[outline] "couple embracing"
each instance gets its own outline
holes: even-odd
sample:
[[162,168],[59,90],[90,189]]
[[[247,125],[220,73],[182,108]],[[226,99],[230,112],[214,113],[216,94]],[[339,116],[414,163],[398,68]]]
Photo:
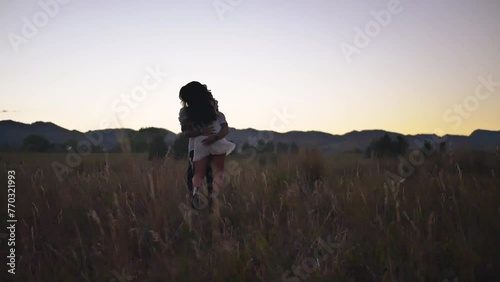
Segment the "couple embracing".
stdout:
[[212,207],[213,201],[219,192],[224,181],[224,169],[225,157],[234,150],[235,144],[226,140],[225,138],[229,132],[228,124],[223,113],[219,111],[217,99],[215,100],[207,86],[195,81],[187,84],[180,89],[179,97],[182,103],[182,107],[179,113],[179,119],[183,136],[189,138],[189,145],[188,149],[189,157],[189,164],[187,174],[187,179],[188,187],[191,197],[191,203],[192,207],[198,209],[203,208],[203,204],[201,189],[203,180],[206,176],[207,180],[208,196],[208,205]]

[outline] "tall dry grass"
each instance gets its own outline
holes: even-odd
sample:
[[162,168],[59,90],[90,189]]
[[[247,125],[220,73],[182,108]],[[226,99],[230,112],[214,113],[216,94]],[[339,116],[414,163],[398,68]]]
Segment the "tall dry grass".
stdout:
[[[219,194],[220,217],[211,220],[208,208],[191,215],[189,225],[181,204],[189,206],[185,181],[186,163],[169,160],[156,163],[146,162],[146,156],[128,155],[111,155],[107,161],[103,155],[88,156],[79,168],[59,182],[50,165],[53,160],[64,160],[64,155],[1,155],[2,170],[13,169],[17,170],[17,190],[18,240],[21,244],[17,278],[21,281],[282,281],[284,272],[289,281],[303,281],[291,272],[309,257],[313,257],[319,239],[335,243],[334,251],[308,273],[302,269],[300,275],[310,281],[446,281],[500,281],[499,269],[500,223],[499,158],[494,155],[482,155],[483,163],[466,165],[463,159],[435,156],[429,159],[402,183],[386,183],[383,171],[397,172],[397,163],[392,160],[348,160],[323,157],[320,153],[309,151],[294,157],[284,155],[276,157],[272,162],[248,162],[237,157],[229,157],[237,167],[229,176],[229,184]],[[2,202],[7,201],[2,193]]]

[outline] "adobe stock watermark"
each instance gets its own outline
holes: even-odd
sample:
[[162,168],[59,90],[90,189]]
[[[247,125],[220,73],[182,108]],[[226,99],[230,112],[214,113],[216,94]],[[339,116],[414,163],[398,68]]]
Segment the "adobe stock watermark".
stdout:
[[[456,129],[462,125],[463,120],[469,118],[473,112],[477,111],[481,103],[490,98],[492,94],[495,94],[500,86],[500,80],[494,81],[492,73],[486,78],[481,75],[478,79],[479,82],[476,86],[474,93],[468,96],[459,104],[455,104],[443,113],[443,120],[447,123],[454,123],[452,127]],[[416,168],[424,164],[425,159],[436,153],[441,143],[446,141],[445,137],[436,137],[422,141],[416,140],[413,142],[417,147],[409,152],[408,159],[398,155],[399,162],[397,175],[386,170],[385,172],[386,184],[390,187],[393,183],[402,182],[406,178],[412,175]],[[443,136],[444,132],[442,128],[436,128],[433,132],[437,135]]]
[[212,4],[218,16],[220,21],[224,21],[225,17],[225,13],[232,12],[245,1],[243,0],[213,0]]
[[313,256],[307,257],[302,260],[300,264],[293,265],[290,270],[285,271],[282,276],[282,281],[289,282],[300,282],[301,280],[306,281],[310,276],[314,272],[319,270],[322,263],[330,258],[334,254],[334,250],[340,247],[342,244],[332,242],[331,235],[329,235],[326,242],[319,237],[317,239],[318,245],[313,252]]
[[119,120],[123,120],[127,119],[133,109],[136,109],[138,105],[146,99],[150,93],[157,89],[162,82],[169,76],[169,73],[160,70],[160,66],[156,65],[154,68],[150,66],[146,67],[147,74],[143,77],[141,83],[133,87],[129,93],[121,93],[119,98],[115,99],[110,106],[111,113],[113,113],[111,118],[102,119],[100,123],[100,128],[105,129],[110,127],[110,125],[116,126],[120,126]]
[[[129,116],[131,111],[147,98],[149,94],[158,88],[165,80],[170,75],[161,70],[159,65],[152,67],[150,66],[146,67],[146,73],[141,82],[132,88],[129,93],[123,93],[111,103],[110,108],[113,118],[105,118],[101,120],[99,125],[101,129],[110,128],[111,125],[119,126],[121,123],[116,118],[123,120]],[[85,139],[80,140],[77,144],[76,148],[69,148],[69,152],[66,156],[64,164],[56,161],[52,162],[52,167],[60,182],[62,182],[64,174],[79,166],[82,162],[84,157],[89,156],[92,152],[94,146],[100,146],[104,138],[102,131],[85,132]]]
[[7,36],[12,47],[15,53],[18,54],[19,52],[19,47],[23,44],[27,44],[40,33],[38,32],[47,25],[51,19],[55,18],[59,14],[61,7],[68,4],[72,0],[40,0],[38,2],[39,10],[34,13],[29,17],[22,17],[21,22],[22,20],[23,25],[19,34],[14,32],[9,32]]
[[454,123],[452,127],[456,129],[461,126],[463,120],[468,119],[471,115],[471,113],[476,111],[479,107],[481,102],[489,98],[495,91],[497,87],[500,87],[500,77],[498,81],[493,81],[493,76],[494,75],[490,74],[487,79],[481,76],[478,78],[479,84],[476,86],[474,94],[468,96],[459,104],[454,104],[452,108],[447,109],[443,114],[443,120],[448,123]]
[[400,14],[404,9],[399,0],[389,0],[386,9],[378,11],[371,11],[370,14],[372,15],[373,19],[365,24],[363,28],[355,27],[354,30],[355,34],[352,43],[343,42],[339,45],[341,50],[348,63],[351,63],[353,55],[359,55],[363,49],[369,46],[373,39],[381,33],[382,29],[390,25],[394,16]]
[[[286,129],[293,120],[295,120],[295,115],[288,112],[286,107],[283,107],[281,111],[273,109],[274,116],[270,119],[269,125],[270,131],[258,131],[257,135],[248,136],[246,142],[239,143],[236,149],[237,152],[242,155],[247,155],[249,156],[243,160],[247,163],[254,161],[257,156],[257,152],[263,152],[266,148],[268,142],[273,142],[275,138],[273,131],[282,131]],[[251,145],[248,148],[244,148],[245,144]]]

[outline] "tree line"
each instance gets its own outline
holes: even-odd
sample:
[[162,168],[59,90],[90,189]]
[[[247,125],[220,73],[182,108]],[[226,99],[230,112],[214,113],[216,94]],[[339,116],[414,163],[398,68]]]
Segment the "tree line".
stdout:
[[[91,149],[93,153],[101,153],[105,152],[114,153],[128,152],[133,153],[148,153],[150,159],[159,159],[164,158],[168,152],[176,159],[181,159],[187,157],[188,143],[188,139],[179,136],[172,142],[167,142],[165,132],[160,129],[152,128],[141,129],[137,132],[130,133],[112,148],[106,148],[92,145]],[[409,144],[403,136],[399,135],[392,139],[387,133],[380,138],[374,139],[364,151],[365,158],[377,158],[396,157],[405,153],[409,149]],[[78,150],[78,140],[73,139],[69,140],[63,144],[52,144],[43,135],[29,135],[24,140],[21,148],[15,149],[3,146],[0,151],[8,151],[43,152],[66,152],[72,150]],[[260,153],[274,153],[297,154],[299,150],[299,146],[294,142],[290,143],[259,140],[255,143],[245,142],[238,147],[240,151],[246,151],[251,148]],[[362,150],[356,149],[354,153],[362,153]],[[427,148],[432,145],[427,143],[423,145]]]
[[396,157],[405,153],[409,147],[409,145],[405,138],[401,135],[396,136],[396,137],[393,141],[388,134],[384,134],[381,138],[373,140],[367,148],[366,147],[365,153],[366,157],[371,157],[369,158],[377,157],[375,158],[384,157]]
[[[179,136],[172,142],[167,142],[165,133],[158,129],[150,128],[142,129],[137,132],[129,133],[126,137],[121,139],[113,148],[104,148],[101,146],[93,146],[90,148],[93,153],[120,153],[124,152],[135,153],[148,153],[150,159],[163,159],[168,152],[176,159],[181,159],[187,157],[188,145],[188,138]],[[67,152],[73,150],[78,151],[78,140],[72,139],[62,144],[50,143],[48,139],[41,135],[29,135],[24,140],[21,148],[13,148],[4,146],[0,151],[42,152]],[[280,142],[266,142],[263,140],[259,140],[253,145],[246,141],[238,147],[243,151],[252,148],[261,153],[285,153],[296,154],[299,150],[299,146],[294,142],[290,143]]]

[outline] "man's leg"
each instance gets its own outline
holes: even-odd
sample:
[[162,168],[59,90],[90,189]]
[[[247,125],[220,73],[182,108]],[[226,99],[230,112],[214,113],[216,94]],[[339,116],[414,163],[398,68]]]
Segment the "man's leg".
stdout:
[[206,177],[208,193],[208,199],[209,207],[212,207],[213,199],[212,200],[213,186],[213,175],[212,162],[211,164],[212,155],[208,156],[208,163],[206,173]]
[[192,197],[193,193],[193,180],[192,182],[194,175],[194,166],[193,161],[194,151],[190,151],[189,154],[188,159],[187,178],[187,184],[189,192],[189,193]]

